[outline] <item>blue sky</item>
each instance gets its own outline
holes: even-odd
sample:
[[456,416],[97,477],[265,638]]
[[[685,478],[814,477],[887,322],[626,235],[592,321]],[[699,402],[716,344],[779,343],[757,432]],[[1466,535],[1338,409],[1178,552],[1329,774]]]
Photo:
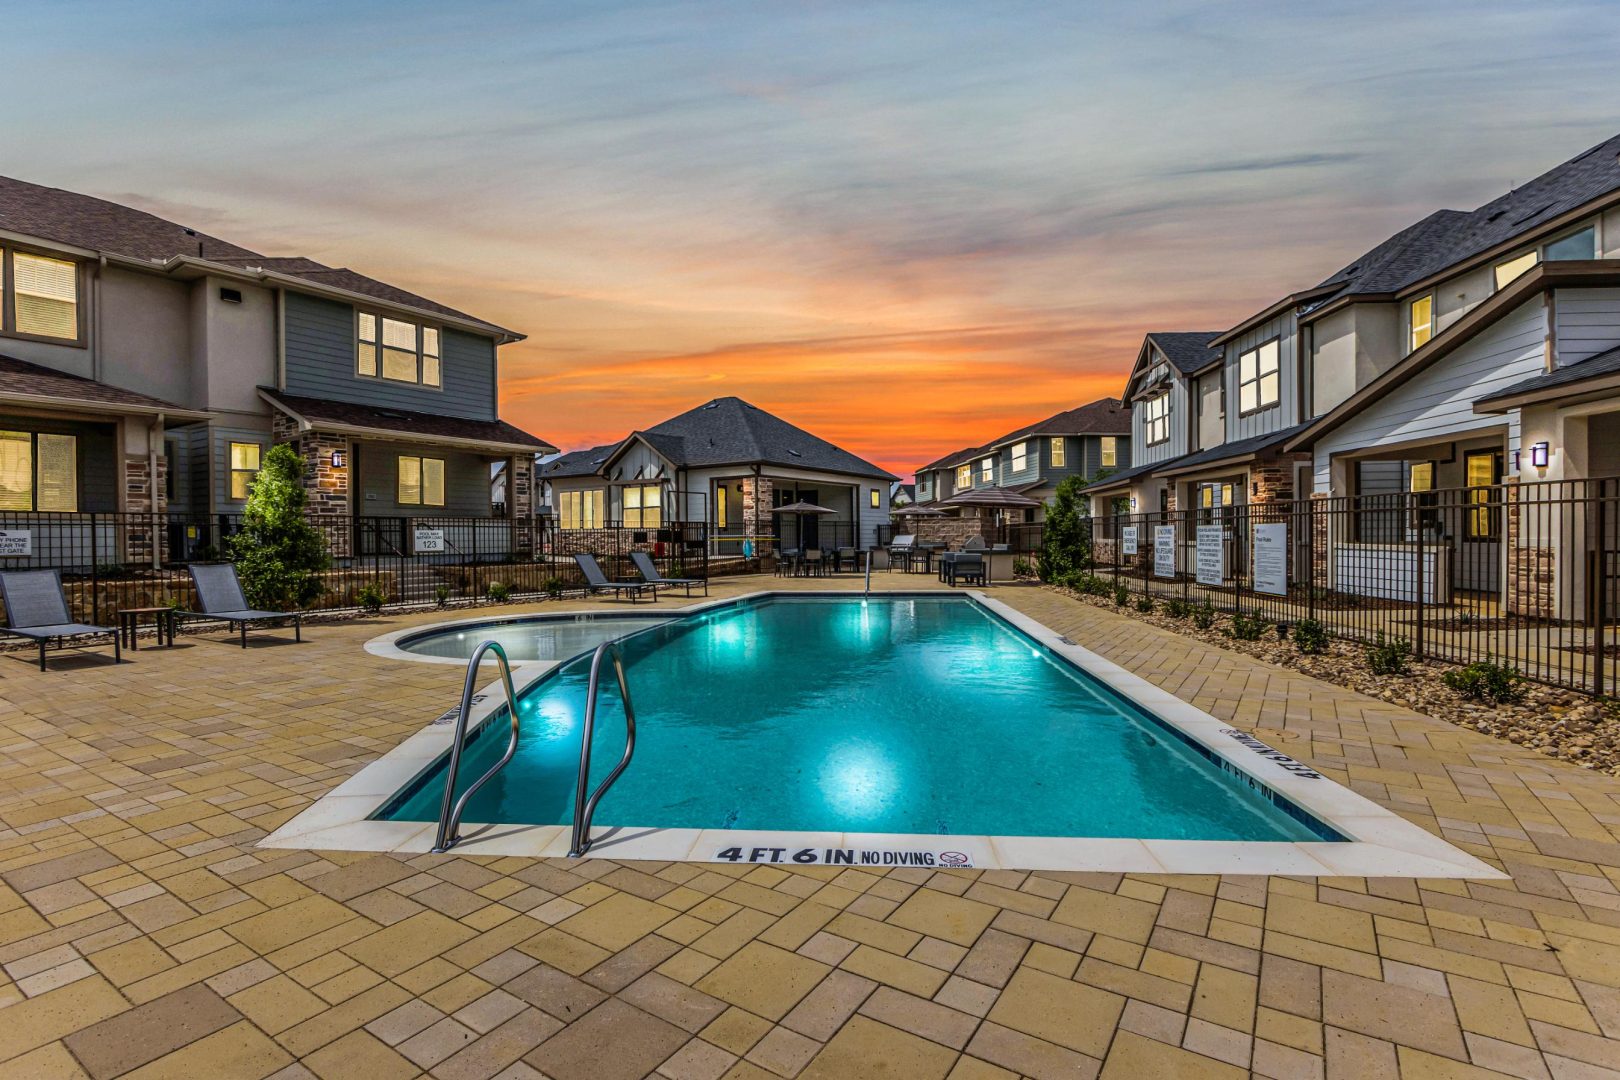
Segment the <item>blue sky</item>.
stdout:
[[1143,331],[1222,328],[1287,291],[1314,283],[1400,227],[1442,205],[1469,209],[1615,132],[1620,20],[1606,4],[810,4],[158,3],[17,5],[0,48],[9,97],[0,114],[0,172],[138,204],[270,254],[300,253],[377,275],[530,334],[503,355],[507,415],[567,447],[606,439],[722,393],[738,393],[897,469],[1119,388]]

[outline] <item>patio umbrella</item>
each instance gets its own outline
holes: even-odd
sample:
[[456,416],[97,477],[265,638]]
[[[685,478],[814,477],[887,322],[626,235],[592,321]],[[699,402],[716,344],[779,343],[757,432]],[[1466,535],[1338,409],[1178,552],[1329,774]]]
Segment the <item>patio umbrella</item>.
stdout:
[[980,507],[995,510],[998,523],[1004,511],[1016,509],[1021,510],[1042,505],[1039,501],[1015,491],[999,487],[995,488],[973,489],[961,493],[943,501],[940,505],[961,507],[968,506]]
[[796,516],[797,534],[802,548],[803,526],[803,519],[805,515],[824,515],[837,514],[835,510],[804,501],[799,501],[777,507],[772,512],[776,514],[792,513]]
[[895,516],[922,517],[940,517],[947,516],[944,511],[925,506],[909,506],[893,512]]

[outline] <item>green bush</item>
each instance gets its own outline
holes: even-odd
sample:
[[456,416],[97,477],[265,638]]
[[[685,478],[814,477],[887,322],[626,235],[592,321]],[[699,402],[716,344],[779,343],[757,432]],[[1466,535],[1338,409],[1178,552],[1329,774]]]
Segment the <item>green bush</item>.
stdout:
[[1118,606],[1125,607],[1130,601],[1129,591],[1125,586],[1116,586],[1112,591],[1113,602]]
[[1080,476],[1071,476],[1059,483],[1051,503],[1046,511],[1039,562],[1039,573],[1044,581],[1061,582],[1066,576],[1091,562],[1091,519],[1081,514],[1081,507],[1087,501],[1082,492],[1085,482]]
[[1136,600],[1136,610],[1141,613],[1147,614],[1153,612],[1155,608],[1155,602],[1151,596],[1145,595]]
[[492,580],[487,586],[486,597],[491,603],[506,603],[510,599],[511,591],[510,586],[504,583]]
[[250,606],[273,610],[301,609],[314,602],[324,591],[320,575],[331,565],[323,534],[305,519],[307,498],[303,484],[304,466],[299,454],[288,444],[271,447],[252,483],[244,510],[242,530],[229,539],[229,552]]
[[1294,628],[1293,635],[1295,646],[1301,654],[1318,655],[1326,651],[1330,636],[1322,623],[1314,619],[1304,619]]
[[363,610],[371,614],[377,614],[387,602],[388,598],[386,593],[376,582],[367,582],[356,591],[355,598],[357,605]]
[[1411,642],[1405,636],[1397,636],[1392,639],[1387,637],[1383,631],[1378,631],[1374,641],[1365,648],[1366,661],[1372,673],[1379,675],[1394,675],[1405,674],[1412,652]]
[[1276,635],[1280,641],[1287,641],[1290,631],[1290,626],[1285,622],[1278,622],[1275,626]]
[[1033,575],[1034,569],[1031,563],[1027,560],[1021,557],[1015,557],[1012,563],[1012,571],[1015,577],[1028,577]]
[[1203,604],[1193,609],[1191,619],[1195,627],[1200,630],[1209,630],[1213,625],[1215,618],[1215,611],[1211,603],[1207,599]]
[[450,595],[450,590],[448,586],[444,584],[439,584],[435,589],[435,598],[437,607],[442,608],[446,606]]
[[1269,624],[1268,620],[1257,614],[1238,612],[1232,616],[1229,632],[1233,638],[1245,641],[1259,641]]
[[1165,601],[1164,608],[1165,614],[1178,619],[1187,617],[1193,612],[1193,605],[1183,598],[1173,597]]
[[1469,700],[1492,702],[1496,704],[1517,703],[1523,701],[1527,693],[1524,676],[1519,670],[1509,665],[1498,664],[1488,658],[1447,672],[1442,676],[1445,684]]
[[562,597],[564,586],[562,581],[559,577],[553,576],[548,578],[543,582],[542,589],[548,597],[555,599]]

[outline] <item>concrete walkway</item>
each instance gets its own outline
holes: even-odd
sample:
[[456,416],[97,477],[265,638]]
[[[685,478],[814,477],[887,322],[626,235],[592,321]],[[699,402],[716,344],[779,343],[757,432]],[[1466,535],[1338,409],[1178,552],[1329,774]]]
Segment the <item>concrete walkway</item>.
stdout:
[[[186,638],[173,650],[142,649],[122,668],[90,656],[57,660],[43,676],[20,653],[0,659],[0,1076],[25,1077],[411,1077],[582,1080],[740,1078],[1226,1076],[1598,1077],[1620,1072],[1620,783],[1036,588],[996,587],[993,594],[1185,699],[1248,730],[1511,874],[1512,882],[1208,877],[642,864],[428,856],[414,858],[258,849],[255,842],[445,709],[459,691],[460,669],[371,658],[360,647],[371,636],[440,614],[311,626],[301,646],[262,635],[246,653],[220,636]],[[716,595],[807,584],[753,577],[723,581]],[[884,586],[933,587],[931,577],[881,574]],[[529,611],[599,608],[574,601]]]

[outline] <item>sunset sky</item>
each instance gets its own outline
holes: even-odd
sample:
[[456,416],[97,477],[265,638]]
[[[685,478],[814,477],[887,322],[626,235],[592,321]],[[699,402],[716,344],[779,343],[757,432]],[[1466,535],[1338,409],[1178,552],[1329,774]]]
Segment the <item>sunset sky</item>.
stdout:
[[1313,284],[1395,230],[1439,206],[1470,208],[1614,133],[1620,121],[1620,22],[1609,3],[1462,4],[966,3],[313,3],[77,3],[10,5],[0,46],[0,173],[129,202],[269,254],[299,254],[369,273],[529,335],[502,353],[504,416],[567,449],[603,442],[725,393],[744,397],[896,471],[1119,389],[1144,331],[1223,328],[1289,290]]

